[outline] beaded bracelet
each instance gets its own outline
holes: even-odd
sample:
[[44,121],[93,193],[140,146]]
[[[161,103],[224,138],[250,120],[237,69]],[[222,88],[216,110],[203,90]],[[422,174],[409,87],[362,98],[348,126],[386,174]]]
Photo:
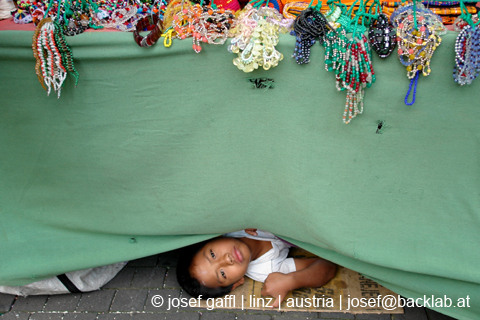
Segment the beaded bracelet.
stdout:
[[[141,47],[149,47],[156,43],[159,38],[161,37],[162,31],[161,23],[159,18],[157,15],[153,15],[140,19],[137,23],[133,34],[135,42]],[[153,29],[146,37],[140,36],[139,32],[144,30],[151,25],[155,25]]]

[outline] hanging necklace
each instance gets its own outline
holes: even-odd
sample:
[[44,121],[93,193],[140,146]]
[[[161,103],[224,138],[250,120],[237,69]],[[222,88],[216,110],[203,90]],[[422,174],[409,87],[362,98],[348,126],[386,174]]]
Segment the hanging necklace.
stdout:
[[61,89],[66,76],[67,72],[62,63],[62,58],[55,41],[55,26],[51,18],[46,18],[39,23],[38,30],[35,31],[32,46],[34,56],[37,60],[36,67],[37,76],[41,82],[43,87],[47,90],[47,95],[49,95],[52,88],[57,94],[58,98],[60,97]]
[[342,27],[339,27],[336,34],[332,31],[328,32],[324,42],[325,50],[325,70],[335,72],[336,87],[338,91],[347,91],[345,107],[342,120],[347,125],[351,120],[363,112],[364,105],[363,100],[365,93],[365,89],[371,86],[376,80],[371,58],[371,51],[368,40],[364,35],[350,39],[347,38],[346,30]]
[[[441,39],[440,34],[445,30],[440,17],[434,14],[429,10],[424,8],[422,4],[418,4],[417,8],[414,4],[399,7],[393,14],[391,18],[393,25],[397,27],[397,32],[398,56],[400,61],[406,68],[407,76],[410,80],[409,89],[405,98],[405,105],[413,105],[415,101],[418,78],[420,73],[427,77],[431,71],[430,61],[434,52],[441,43]],[[413,91],[412,102],[407,102],[412,89],[413,84]]]
[[393,51],[396,45],[396,31],[393,27],[389,22],[389,18],[384,13],[380,13],[377,19],[375,19],[370,27],[368,32],[369,40],[373,50],[378,54],[380,58],[387,58]]
[[278,36],[280,32],[286,32],[289,24],[275,8],[265,7],[255,8],[249,3],[243,10],[238,19],[236,33],[229,46],[227,51],[238,54],[237,58],[233,59],[233,64],[241,70],[245,72],[251,72],[260,66],[267,70],[278,65],[279,61],[283,60],[283,54],[278,51],[275,47],[278,42]]
[[466,9],[463,3],[461,3],[462,15],[457,18],[454,24],[457,31],[460,27],[461,29],[455,41],[455,65],[453,69],[453,75],[454,81],[461,85],[470,85],[480,72],[480,28],[478,20],[478,16],[475,16],[476,23],[472,20],[472,16]]
[[[342,26],[333,31],[328,32],[323,43],[325,47],[325,70],[335,72],[335,85],[338,91],[347,91],[345,106],[342,119],[343,123],[347,124],[359,114],[363,113],[364,107],[364,103],[365,89],[370,87],[376,80],[375,74],[372,63],[372,57],[371,48],[368,40],[363,31],[363,25],[366,17],[370,15],[365,12],[365,3],[361,0],[356,15],[356,20],[353,27],[352,38],[348,39],[346,28]],[[358,24],[361,18],[362,24]]]
[[[55,20],[51,17],[44,17],[37,26],[32,39],[32,46],[33,54],[36,60],[35,70],[39,81],[49,96],[52,89],[57,93],[57,97],[60,97],[62,87],[68,72],[75,78],[75,86],[77,85],[79,75],[74,66],[73,59],[73,55],[65,39],[63,29],[59,23],[59,9],[57,6],[57,14]],[[52,0],[45,11],[45,16],[49,14],[50,8],[53,2]]]
[[298,64],[305,64],[310,62],[310,56],[311,48],[315,43],[318,37],[321,44],[324,42],[324,38],[329,29],[333,30],[326,18],[320,11],[312,7],[310,7],[301,12],[294,22],[292,34],[296,37],[296,43],[293,56]]

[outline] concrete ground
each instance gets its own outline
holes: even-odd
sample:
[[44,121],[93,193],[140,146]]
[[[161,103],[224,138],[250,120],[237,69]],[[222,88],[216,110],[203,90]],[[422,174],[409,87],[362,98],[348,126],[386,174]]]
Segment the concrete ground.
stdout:
[[164,297],[182,297],[182,291],[176,280],[175,267],[178,254],[177,250],[132,261],[111,281],[99,291],[88,293],[61,295],[18,297],[12,295],[0,294],[0,316],[0,320],[158,320],[162,319],[173,320],[287,320],[322,319],[395,320],[448,320],[455,319],[425,308],[405,308],[405,314],[357,314],[322,312],[281,312],[275,311],[215,310],[209,311],[205,309],[193,308],[173,308],[167,310],[168,306],[154,307],[151,302],[154,295],[160,295]]

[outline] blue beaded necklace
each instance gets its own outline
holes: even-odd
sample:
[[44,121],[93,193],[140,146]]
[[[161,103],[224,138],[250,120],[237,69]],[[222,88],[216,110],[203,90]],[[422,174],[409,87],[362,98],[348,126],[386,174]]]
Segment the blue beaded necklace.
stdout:
[[455,65],[453,69],[453,75],[454,81],[461,85],[470,85],[479,74],[480,70],[480,29],[479,22],[473,23],[471,16],[466,9],[463,3],[461,3],[462,10],[462,14],[459,18],[464,20],[467,23],[457,36],[455,43]]
[[310,7],[301,12],[299,16],[295,19],[291,35],[296,36],[296,43],[293,56],[298,64],[305,64],[310,62],[310,54],[311,48],[315,43],[317,38],[319,38],[322,44],[325,36],[329,29],[333,30],[324,15],[321,13],[319,8],[315,7]]

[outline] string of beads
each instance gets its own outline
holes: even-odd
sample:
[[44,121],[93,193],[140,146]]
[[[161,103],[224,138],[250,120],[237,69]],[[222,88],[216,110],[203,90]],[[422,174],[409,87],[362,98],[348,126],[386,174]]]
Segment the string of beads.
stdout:
[[332,29],[324,15],[318,10],[312,7],[310,7],[301,12],[294,22],[292,34],[296,37],[296,43],[293,56],[298,64],[305,64],[310,62],[311,47],[315,44],[317,38],[319,37],[320,43],[324,42],[324,38],[329,29]]
[[233,64],[241,70],[245,72],[251,72],[260,66],[267,70],[278,65],[279,61],[283,60],[283,54],[276,50],[275,46],[278,44],[278,36],[280,32],[287,32],[286,27],[288,23],[275,9],[268,7],[255,8],[249,3],[238,17],[238,26],[228,48],[229,52],[238,54],[237,58],[233,59]]
[[472,27],[471,25],[467,24],[460,32],[457,37],[455,43],[455,65],[453,69],[453,75],[454,81],[461,85],[470,85],[479,74],[480,70],[480,29],[479,25]]
[[364,105],[363,100],[365,93],[365,89],[369,87],[375,82],[376,78],[371,59],[371,49],[367,38],[363,34],[358,37],[354,37],[350,39],[347,38],[346,30],[342,26],[335,32],[330,30],[326,36],[324,41],[325,51],[325,69],[328,71],[335,71],[335,85],[338,91],[347,91],[346,102],[342,120],[346,125],[359,114],[363,112]]

